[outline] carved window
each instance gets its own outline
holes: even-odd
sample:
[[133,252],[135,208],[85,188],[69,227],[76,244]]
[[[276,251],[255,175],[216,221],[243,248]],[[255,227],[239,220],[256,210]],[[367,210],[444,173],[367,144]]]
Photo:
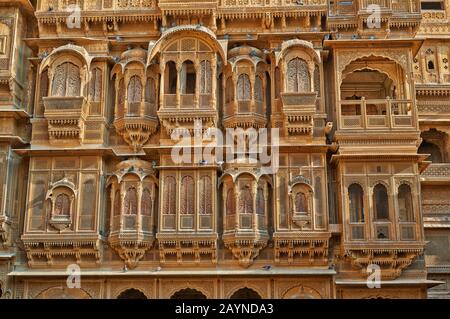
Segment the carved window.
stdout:
[[399,185],[398,194],[399,216],[400,221],[403,222],[413,222],[414,220],[413,201],[412,194],[410,186],[406,184]]
[[93,229],[94,219],[94,215],[96,211],[96,184],[94,179],[89,179],[83,182],[82,189],[82,201],[80,214],[80,218],[79,229],[88,230]]
[[55,202],[54,211],[54,215],[61,216],[70,216],[70,199],[68,195],[66,194],[59,194],[56,198]]
[[211,191],[212,187],[211,178],[208,176],[203,176],[200,180],[200,187],[199,191],[200,193],[200,214],[206,214],[208,215],[212,213],[211,204],[212,197],[211,195]]
[[373,193],[373,203],[375,220],[387,220],[389,219],[388,196],[387,190],[385,186],[381,184],[377,184],[374,188]]
[[353,184],[349,186],[348,190],[349,202],[350,218],[350,222],[353,223],[360,223],[364,222],[364,209],[363,194],[363,190],[361,186],[357,184]]
[[251,85],[249,76],[246,74],[242,74],[238,76],[237,91],[237,99],[240,100],[250,100],[251,98]]
[[141,199],[141,214],[143,215],[150,216],[152,212],[152,203],[150,191],[149,192],[148,188],[144,188]]
[[133,215],[137,214],[137,193],[136,188],[132,187],[130,187],[127,191],[125,195],[124,204],[124,214],[127,215]]
[[239,202],[239,213],[242,214],[252,214],[253,212],[253,200],[251,192],[249,186],[245,186],[241,191]]
[[230,188],[227,193],[226,204],[226,211],[227,215],[235,215],[236,213],[236,205],[234,188]]
[[54,72],[53,80],[52,85],[52,96],[57,96],[61,97],[68,96],[79,96],[80,94],[81,81],[79,68],[74,64],[69,62],[65,62],[57,66]]
[[296,213],[300,213],[307,214],[308,212],[308,197],[306,193],[302,191],[300,191],[295,193],[295,197],[294,201],[295,205],[295,211]]
[[260,76],[257,76],[255,79],[254,97],[256,101],[263,101],[263,93],[264,95],[263,88],[263,82]]
[[164,181],[164,192],[163,213],[166,214],[175,214],[176,204],[176,187],[175,178],[171,176],[167,176]]
[[114,216],[118,216],[122,213],[120,212],[121,208],[121,197],[120,190],[116,190],[115,194],[114,195],[114,203],[113,207],[114,211]]
[[430,155],[427,160],[431,160],[434,163],[441,163],[443,162],[443,158],[441,150],[439,146],[435,144],[427,142],[428,141],[423,141],[418,150],[418,153],[423,154],[430,154]]
[[256,202],[257,206],[256,209],[256,213],[261,215],[265,215],[265,204],[264,191],[262,187],[259,187],[257,191],[257,195]]
[[164,78],[165,82],[165,88],[164,90],[165,94],[176,94],[177,89],[178,73],[176,65],[173,61],[166,62]]
[[192,177],[190,176],[186,176],[182,178],[181,185],[181,214],[194,214],[194,181]]
[[287,92],[309,92],[311,87],[310,82],[310,77],[307,63],[302,59],[298,58],[294,58],[288,62],[287,69]]
[[94,102],[100,102],[101,98],[102,84],[102,76],[101,69],[97,67],[91,71],[90,89],[89,87],[91,100]]
[[141,82],[140,77],[135,75],[131,77],[128,84],[127,93],[127,97],[128,103],[136,103],[141,102],[142,92],[142,86]]
[[156,101],[156,90],[155,79],[154,81],[153,77],[148,77],[147,80],[145,90],[145,101],[148,103],[152,103],[153,105]]
[[123,109],[123,105],[125,101],[125,90],[124,79],[120,79],[119,83],[118,94],[118,101],[119,107],[122,107]]
[[204,60],[205,61],[201,61],[200,68],[201,66],[200,85],[200,93],[203,94],[210,94],[212,89],[212,85],[211,87],[212,82],[211,65],[210,61]]

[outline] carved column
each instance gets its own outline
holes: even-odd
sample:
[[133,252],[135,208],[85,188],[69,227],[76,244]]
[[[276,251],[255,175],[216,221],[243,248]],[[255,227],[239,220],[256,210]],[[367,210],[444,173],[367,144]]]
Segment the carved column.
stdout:
[[211,17],[211,30],[214,32],[218,31],[217,30],[216,17],[216,13],[214,10]]
[[[235,188],[235,191],[233,192],[235,199],[234,197],[235,203],[235,230],[241,229],[240,228],[239,218],[240,216],[239,201],[239,197],[238,193]],[[231,187],[236,187],[236,184],[235,184]]]
[[159,109],[163,109],[164,105],[164,101],[165,77],[165,70],[166,64],[164,60],[165,59],[161,59],[160,64],[160,79],[159,104]]
[[286,18],[284,14],[281,19],[281,26],[283,32],[286,28]]
[[223,201],[222,199],[223,205],[223,217],[224,215],[223,222],[223,229],[224,231],[228,230],[227,227],[228,214],[227,207],[227,187],[224,185],[223,184],[222,195]]
[[268,185],[266,182],[264,185],[263,193],[264,199],[264,213],[265,227],[267,230],[269,225],[268,214],[268,192],[269,194]]
[[176,64],[177,78],[176,97],[176,106],[179,110],[180,107],[181,91],[181,78],[182,64],[180,59],[179,57]]
[[194,102],[194,108],[199,108],[200,93],[201,75],[201,63],[199,63],[198,58],[197,58],[194,66],[196,75],[195,80],[195,86],[194,99],[193,104]]
[[254,232],[255,232],[258,230],[259,226],[257,212],[257,199],[258,185],[256,181],[254,181],[252,187],[252,192],[253,210],[253,222],[252,224]]
[[308,64],[309,73],[310,79],[310,88],[311,92],[313,92],[315,91],[315,87],[314,82],[315,84],[314,77],[315,65],[314,61],[310,61]]
[[[210,102],[211,106],[216,110],[217,110],[216,100],[217,82],[217,59],[215,54],[214,54],[211,60],[211,78],[212,84],[211,82]],[[226,91],[221,91],[224,92]]]
[[139,184],[137,188],[137,220],[136,224],[137,228],[137,231],[142,231],[142,225],[141,202],[143,189],[142,184],[142,182],[139,182]]
[[237,115],[238,113],[238,101],[237,103],[238,97],[238,92],[237,83],[238,77],[236,73],[237,72],[232,71],[232,80],[234,88],[233,87],[234,93],[233,106],[233,110],[232,115]]
[[125,191],[125,185],[123,182],[120,186],[120,216],[119,231],[123,231],[124,217],[124,207]]

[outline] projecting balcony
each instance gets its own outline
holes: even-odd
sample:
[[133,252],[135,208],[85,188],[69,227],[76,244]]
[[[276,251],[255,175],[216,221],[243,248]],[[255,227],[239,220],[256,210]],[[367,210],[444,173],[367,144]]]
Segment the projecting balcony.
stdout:
[[311,7],[315,8],[320,7],[327,7],[327,0],[304,0],[300,1],[290,0],[243,0],[241,1],[221,1],[219,8],[227,9],[244,8],[270,8],[272,7],[277,9],[281,7],[292,8],[300,8],[307,9]]
[[422,183],[433,184],[446,184],[450,183],[450,163],[433,163],[422,173],[421,178]]
[[52,96],[52,97],[43,97],[45,110],[44,115],[48,122],[48,129],[51,144],[66,144],[72,142],[77,144],[82,143],[84,136],[84,125],[87,112],[87,106],[86,99],[80,96],[76,97],[66,97]]
[[[263,102],[259,101],[245,100],[240,100],[236,101],[232,101],[228,103],[226,108],[229,112],[225,114],[223,122],[225,128],[241,128],[245,129],[249,128],[253,128],[257,129],[265,127],[267,122],[267,118],[264,113],[264,109]],[[236,108],[238,112],[233,112]]]
[[417,130],[417,125],[414,114],[413,102],[410,100],[397,100],[387,99],[367,100],[363,98],[360,100],[348,100],[340,101],[340,106],[341,112],[339,120],[339,129],[344,130],[384,131],[389,130]]
[[282,108],[285,115],[285,126],[289,135],[313,135],[314,117],[316,110],[317,92],[306,92],[304,93],[282,93],[281,96],[283,105]]

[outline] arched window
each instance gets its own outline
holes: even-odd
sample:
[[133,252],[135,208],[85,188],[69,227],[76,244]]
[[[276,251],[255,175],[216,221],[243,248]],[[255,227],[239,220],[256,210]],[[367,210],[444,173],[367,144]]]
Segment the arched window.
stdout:
[[181,87],[181,93],[184,94],[194,94],[196,89],[196,72],[195,67],[193,62],[188,60],[188,61],[183,62],[180,75],[181,77],[180,81]]
[[304,191],[300,191],[295,193],[295,212],[298,213],[302,213],[307,214],[308,212],[308,198]]
[[79,96],[81,83],[80,72],[79,68],[74,64],[69,62],[65,62],[57,66],[54,72],[53,80],[52,85],[52,96],[57,96],[61,97],[70,96]]
[[256,213],[261,215],[265,215],[265,204],[264,191],[262,187],[259,187],[257,191],[257,195],[256,204],[257,204]]
[[70,214],[70,199],[68,195],[66,194],[59,194],[56,198],[54,211],[54,215],[63,216],[69,216]]
[[360,223],[364,222],[364,209],[363,194],[363,190],[361,186],[357,184],[353,184],[349,186],[348,190],[349,202],[350,218],[350,222],[353,223]]
[[234,188],[230,188],[227,193],[226,204],[226,211],[227,215],[235,215],[236,213],[236,205]]
[[90,82],[89,93],[90,97],[93,102],[100,102],[101,98],[102,87],[102,74],[100,68],[96,67],[91,72],[91,77]]
[[125,196],[124,203],[124,214],[127,215],[133,215],[137,214],[137,193],[136,188],[132,187],[130,187],[127,191]]
[[114,212],[114,216],[118,216],[120,215],[120,211],[121,199],[120,190],[116,190],[115,194],[114,195],[114,208],[113,206]]
[[153,103],[152,104],[156,102],[156,90],[155,79],[154,81],[153,77],[147,77],[146,85],[145,90],[145,102],[149,103]]
[[194,214],[194,181],[192,177],[190,176],[186,176],[182,178],[181,185],[181,214]]
[[311,87],[310,78],[308,67],[307,63],[302,59],[298,58],[294,58],[288,62],[287,69],[287,92],[297,93],[298,92],[309,92]]
[[443,161],[441,149],[435,144],[429,142],[423,141],[420,146],[418,150],[418,153],[423,154],[430,154],[430,157],[427,159],[430,160],[434,163],[442,163]]
[[211,198],[212,200],[211,192],[212,186],[211,182],[211,178],[208,176],[203,176],[200,180],[200,185],[199,189],[200,195],[200,214],[209,215],[212,213],[211,206]]
[[142,96],[142,86],[141,82],[140,77],[135,75],[130,78],[128,85],[127,91],[127,95],[128,103],[136,103],[141,102]]
[[141,214],[144,215],[150,216],[152,213],[152,202],[150,192],[148,189],[149,188],[144,188],[141,199]]
[[165,94],[176,94],[177,88],[177,78],[178,80],[176,64],[172,61],[170,61],[166,63],[164,78],[165,82],[165,86],[164,90]]
[[252,214],[253,212],[253,200],[251,192],[249,186],[245,186],[241,191],[240,197],[239,200],[239,213],[242,214]]
[[204,60],[205,61],[201,61],[200,68],[201,66],[200,85],[200,93],[203,94],[210,94],[212,89],[211,83],[212,85],[211,65],[210,61]]
[[242,74],[238,76],[237,91],[237,99],[240,100],[250,100],[251,98],[251,85],[249,77],[247,74]]
[[263,101],[263,93],[264,95],[263,88],[263,82],[260,76],[256,76],[255,81],[254,96],[256,101]]
[[175,214],[176,204],[176,187],[175,178],[171,176],[167,176],[164,181],[164,198],[163,209],[164,209],[163,213],[166,214]]
[[387,220],[389,219],[388,196],[387,190],[385,186],[381,184],[377,184],[374,188],[373,193],[373,200],[374,214],[375,220]]
[[399,186],[398,191],[398,196],[399,214],[399,218],[401,222],[413,222],[414,220],[413,201],[412,194],[410,186],[406,184],[403,184]]

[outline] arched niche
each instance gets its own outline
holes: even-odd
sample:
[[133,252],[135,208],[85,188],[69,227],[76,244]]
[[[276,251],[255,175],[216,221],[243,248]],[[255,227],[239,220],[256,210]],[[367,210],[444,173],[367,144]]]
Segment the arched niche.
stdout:
[[117,299],[134,299],[139,300],[148,299],[146,295],[141,291],[137,289],[132,288],[122,291],[117,297]]
[[75,206],[77,195],[77,191],[74,184],[70,181],[65,178],[53,184],[52,184],[46,195],[46,200],[48,200],[50,205],[50,215],[49,224],[56,229],[61,231],[61,230],[69,228],[72,224],[74,219],[76,218],[75,213]]
[[249,299],[253,300],[262,299],[261,295],[256,291],[253,289],[246,287],[236,290],[230,297],[230,299]]
[[321,299],[322,297],[318,291],[317,293],[317,290],[306,286],[300,285],[291,288],[284,293],[282,297],[284,299]]
[[177,291],[171,295],[170,299],[207,299],[206,295],[204,295],[201,291],[191,288],[185,288],[178,291]]

